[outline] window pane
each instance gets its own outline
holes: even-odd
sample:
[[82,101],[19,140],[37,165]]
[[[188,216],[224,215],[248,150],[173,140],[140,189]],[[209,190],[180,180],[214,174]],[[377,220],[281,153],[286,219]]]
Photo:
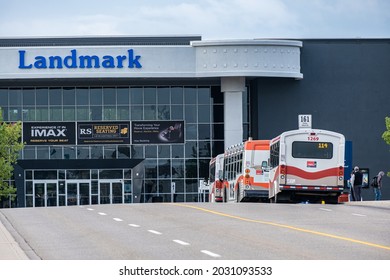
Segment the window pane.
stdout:
[[48,108],[38,108],[37,106],[36,111],[36,120],[39,121],[48,121],[48,115],[49,111]]
[[131,106],[131,120],[143,120],[143,106]]
[[102,88],[91,88],[90,91],[90,104],[93,105],[102,105],[103,100],[102,95],[103,97]]
[[22,93],[21,89],[17,88],[12,88],[10,89],[9,90],[9,105],[20,106],[21,106],[22,97]]
[[185,144],[185,157],[188,158],[197,158],[197,153],[198,155],[197,148],[197,142],[195,141],[190,141]]
[[31,105],[35,105],[35,90],[36,89],[32,88],[25,89],[27,88],[23,89],[23,106]]
[[184,158],[184,145],[172,145],[172,158]]
[[116,159],[117,157],[116,146],[104,146],[104,158],[107,159]]
[[64,147],[64,159],[76,159],[76,148],[74,147]]
[[185,108],[185,119],[187,123],[196,123],[197,121],[197,114],[196,105],[186,105]]
[[62,89],[60,88],[50,88],[49,91],[49,104],[52,105],[62,105]]
[[170,110],[169,105],[159,105],[158,108],[158,119],[161,120],[169,120],[170,118]]
[[118,146],[118,158],[122,158],[121,159],[125,158],[129,158],[131,157],[130,154],[130,147],[128,146]]
[[210,139],[210,125],[208,124],[199,124],[198,127],[198,139],[201,140]]
[[24,107],[23,112],[23,120],[26,121],[35,121],[35,107]]
[[48,95],[48,88],[37,88],[36,91],[36,104],[39,105],[48,105],[49,96]]
[[114,106],[105,106],[103,109],[103,120],[116,120],[116,107]]
[[131,158],[140,159],[140,158],[143,159],[144,157],[143,146],[137,146],[133,145],[135,146],[131,146]]
[[170,104],[170,88],[168,87],[160,87],[158,88],[157,89],[157,94],[158,104]]
[[211,157],[211,145],[209,141],[200,141],[198,142],[199,152],[199,157]]
[[[184,178],[184,159],[172,159],[172,178]],[[177,189],[176,190],[177,192]]]
[[60,107],[51,107],[50,110],[50,120],[53,121],[62,121],[62,108]]
[[89,105],[89,89],[87,88],[77,88],[76,91],[76,104],[79,105]]
[[171,87],[171,104],[183,104],[183,87]]
[[80,159],[89,159],[90,157],[89,151],[89,147],[79,147],[81,146],[77,147],[77,158]]
[[37,159],[49,159],[49,147],[47,146],[41,146],[43,147],[39,146],[41,147],[37,147]]
[[156,120],[157,112],[156,106],[155,105],[151,105],[147,106],[145,104],[144,109],[144,120]]
[[122,88],[117,88],[117,103],[122,105],[129,104],[130,99],[129,98],[129,89],[128,87],[124,87]]
[[77,108],[77,120],[90,120],[89,113],[89,108],[86,106],[80,106],[78,107]]
[[91,159],[102,159],[103,157],[103,147],[101,146],[94,146],[92,147],[91,148]]
[[158,168],[159,178],[170,178],[171,176],[171,161],[168,159],[164,159],[162,160],[158,160]]
[[189,178],[196,178],[198,177],[197,170],[197,160],[195,159],[190,159],[185,161],[186,173],[186,177]]
[[132,88],[130,89],[131,99],[131,103],[134,104],[143,104],[143,88]]
[[63,115],[64,121],[74,121],[76,119],[75,116],[75,112],[76,112],[74,108],[66,108],[66,106],[63,110]]
[[118,113],[117,111],[118,116],[118,120],[129,120],[130,118],[129,112],[130,114],[129,107],[127,106],[119,106],[117,107]]
[[184,87],[185,104],[196,104],[197,98],[197,89],[194,87]]
[[149,146],[145,146],[145,157],[148,158],[157,158],[157,146],[147,145]]
[[183,106],[181,105],[172,105],[171,108],[171,119],[174,120],[180,120],[184,119],[183,114]]
[[199,88],[198,89],[198,104],[210,104],[211,95],[210,88],[208,87],[201,87]]
[[103,104],[108,105],[115,105],[117,101],[116,90],[115,88],[103,88]]
[[8,105],[8,89],[4,88],[0,88],[0,106],[5,107],[9,106]]
[[75,88],[63,88],[63,105],[75,105],[75,100],[76,92]]
[[50,159],[62,159],[62,147],[60,146],[51,146],[50,149]]
[[144,104],[156,104],[156,99],[157,95],[156,92],[156,88],[154,87],[145,87],[144,90]]
[[199,105],[198,108],[198,122],[204,122],[209,123],[210,121],[210,106],[208,105]]
[[197,125],[195,124],[187,124],[186,127],[186,139],[189,140],[197,140]]
[[102,106],[91,106],[90,111],[91,109],[91,120],[100,120],[104,119],[102,117]]
[[145,170],[145,178],[157,178],[157,160],[147,159],[146,159],[144,164]]

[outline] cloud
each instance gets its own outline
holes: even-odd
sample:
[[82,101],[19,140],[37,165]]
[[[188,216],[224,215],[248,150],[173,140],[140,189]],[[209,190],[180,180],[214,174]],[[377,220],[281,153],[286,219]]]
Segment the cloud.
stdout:
[[0,36],[66,36],[89,35],[182,35],[193,34],[202,35],[203,39],[279,38],[340,37],[347,37],[375,35],[385,37],[390,35],[390,16],[388,12],[390,8],[390,1],[382,0],[227,0],[200,0],[196,1],[182,0],[168,0],[162,1],[156,0],[140,1],[114,0],[110,2],[103,0],[86,1],[72,0],[64,1],[23,0],[7,1],[0,11]]

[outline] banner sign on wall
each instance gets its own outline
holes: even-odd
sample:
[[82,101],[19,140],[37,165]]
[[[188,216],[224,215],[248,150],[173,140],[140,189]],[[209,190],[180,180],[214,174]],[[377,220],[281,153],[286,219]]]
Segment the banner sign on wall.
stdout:
[[93,123],[89,122],[77,122],[77,140],[78,144],[130,144],[130,122],[114,122],[97,122]]
[[75,122],[38,122],[23,122],[23,141],[28,145],[75,145]]
[[165,144],[180,143],[184,143],[184,121],[132,121],[132,144]]

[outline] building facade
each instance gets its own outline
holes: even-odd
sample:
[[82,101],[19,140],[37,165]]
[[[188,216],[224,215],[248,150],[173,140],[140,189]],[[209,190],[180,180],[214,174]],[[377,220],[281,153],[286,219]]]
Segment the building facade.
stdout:
[[15,184],[17,188],[17,207],[39,207],[115,203],[153,202],[194,202],[203,199],[199,194],[199,182],[208,176],[208,165],[211,157],[224,152],[225,148],[251,136],[256,139],[271,139],[285,130],[297,129],[297,114],[312,114],[314,127],[338,131],[353,143],[353,163],[368,168],[375,173],[390,166],[388,148],[380,137],[385,128],[384,119],[390,112],[385,102],[390,88],[388,76],[390,68],[389,39],[358,40],[237,40],[203,41],[199,36],[179,37],[91,37],[69,38],[0,38],[0,102],[4,121],[22,121],[25,147],[15,168]]

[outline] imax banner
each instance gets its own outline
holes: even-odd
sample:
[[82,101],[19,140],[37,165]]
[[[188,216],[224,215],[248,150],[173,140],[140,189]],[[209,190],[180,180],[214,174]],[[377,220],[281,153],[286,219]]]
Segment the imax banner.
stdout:
[[75,130],[75,122],[57,122],[59,123],[51,122],[23,122],[23,141],[28,145],[76,145]]

